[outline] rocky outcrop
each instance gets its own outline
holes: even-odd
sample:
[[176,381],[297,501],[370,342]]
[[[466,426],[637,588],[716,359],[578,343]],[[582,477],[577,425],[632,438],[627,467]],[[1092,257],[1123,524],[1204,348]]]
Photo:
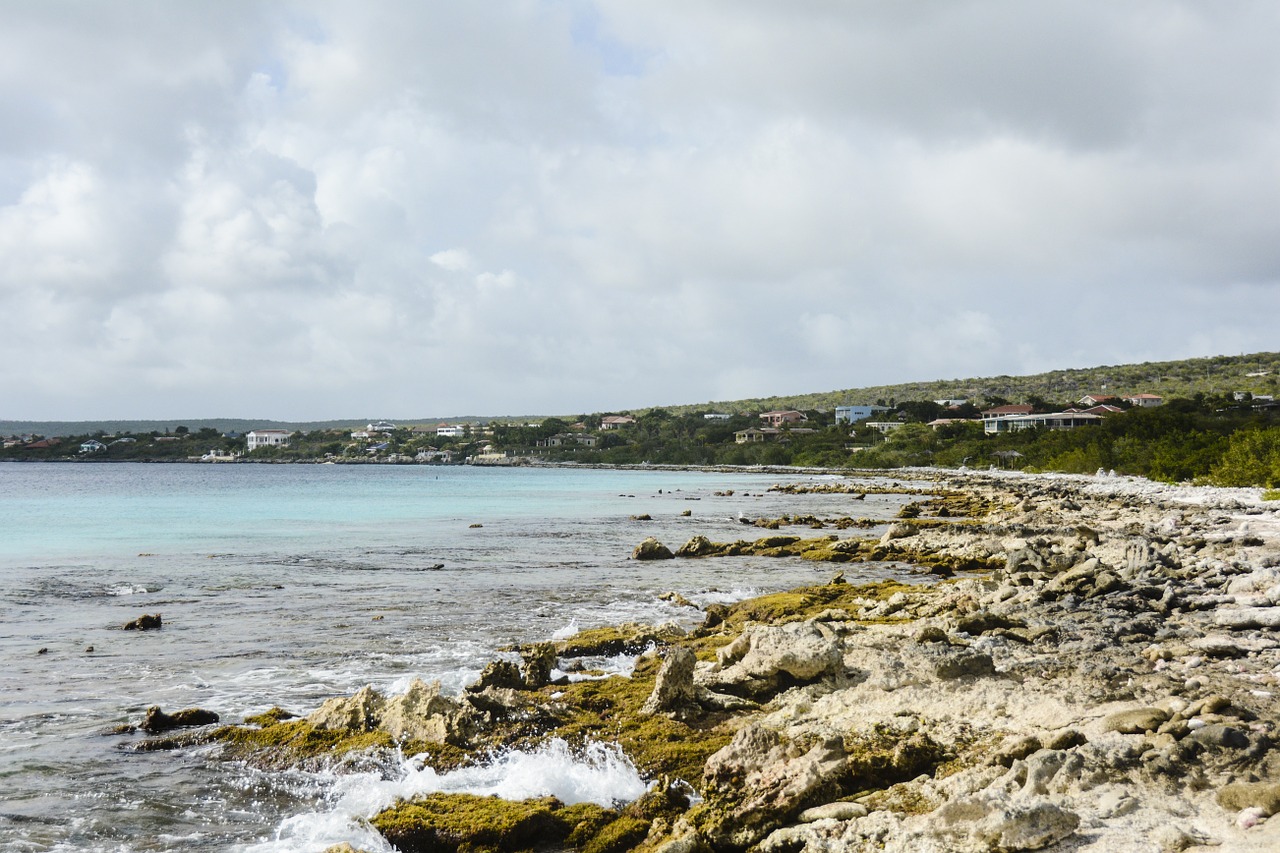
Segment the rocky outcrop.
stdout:
[[649,537],[642,541],[634,550],[632,554],[632,559],[639,560],[662,560],[671,559],[675,556],[668,548],[654,537]]
[[[702,801],[692,808],[672,797],[658,812],[636,804],[615,820],[619,851],[636,847],[667,853],[836,853],[870,851],[945,853],[1034,850],[1181,850],[1201,844],[1234,851],[1280,850],[1280,701],[1280,509],[1221,492],[1158,487],[1114,478],[1040,478],[1010,475],[934,474],[917,491],[929,493],[877,538],[771,536],[751,542],[717,543],[696,535],[673,555],[684,558],[754,555],[833,562],[905,561],[922,573],[959,575],[947,583],[855,585],[841,580],[706,609],[706,621],[694,631],[633,625],[590,630],[548,649],[522,648],[521,663],[496,662],[457,700],[424,685],[397,701],[368,690],[325,706],[309,719],[318,727],[394,727],[402,736],[483,748],[560,736],[617,738],[646,774],[689,779]],[[548,685],[552,665],[570,669],[564,657],[621,653],[639,654],[632,678]],[[829,489],[876,493],[863,480]]]
[[423,741],[431,743],[465,744],[473,726],[468,707],[441,694],[439,682],[427,684],[415,678],[405,693],[390,697],[385,696],[371,686],[366,686],[350,697],[340,697],[327,700],[321,707],[306,718],[306,722],[316,729],[364,732],[382,731],[401,741]]

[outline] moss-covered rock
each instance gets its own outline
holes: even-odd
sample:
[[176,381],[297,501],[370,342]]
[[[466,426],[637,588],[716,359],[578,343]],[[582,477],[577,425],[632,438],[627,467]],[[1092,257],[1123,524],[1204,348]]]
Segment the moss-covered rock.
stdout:
[[[407,801],[400,801],[372,818],[371,824],[402,853],[505,853],[552,848],[575,837],[575,848],[584,849],[618,818],[617,813],[593,804],[566,805],[554,797],[518,801],[464,794],[433,793]],[[601,853],[619,848],[599,847]]]

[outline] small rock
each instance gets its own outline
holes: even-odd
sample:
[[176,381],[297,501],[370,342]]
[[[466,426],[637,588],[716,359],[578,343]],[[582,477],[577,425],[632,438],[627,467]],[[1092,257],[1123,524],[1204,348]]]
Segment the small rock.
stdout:
[[1151,707],[1141,707],[1114,713],[1103,719],[1102,727],[1104,731],[1125,734],[1140,734],[1156,730],[1169,719],[1169,713],[1159,708]]
[[851,802],[835,802],[803,810],[796,819],[800,823],[811,823],[819,820],[830,819],[840,821],[847,821],[865,817],[868,813],[866,806]]

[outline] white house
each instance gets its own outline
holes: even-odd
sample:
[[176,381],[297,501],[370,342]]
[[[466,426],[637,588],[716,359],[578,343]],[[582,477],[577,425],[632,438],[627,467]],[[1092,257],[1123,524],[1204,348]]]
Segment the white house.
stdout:
[[1134,407],[1155,407],[1163,404],[1164,400],[1162,396],[1146,393],[1142,393],[1124,397],[1123,400]]
[[247,447],[249,452],[262,447],[287,446],[291,432],[285,430],[267,429],[265,430],[254,430],[246,433]]
[[1000,417],[983,417],[984,431],[990,434],[1028,429],[1036,427],[1042,427],[1052,430],[1066,430],[1088,425],[1095,425],[1103,419],[1102,415],[1086,412],[1073,411],[1056,413],[1019,415]]
[[90,439],[80,445],[80,453],[94,453],[106,449],[106,445],[94,439]]
[[436,435],[439,437],[458,438],[465,437],[466,427],[462,425],[439,424],[436,429]]
[[852,423],[868,419],[877,413],[891,411],[888,407],[872,405],[865,405],[861,406],[836,406],[835,411],[835,423]]
[[623,415],[621,416],[604,416],[601,420],[601,430],[607,430],[614,429],[623,426],[631,425],[636,423],[636,419],[633,416]]

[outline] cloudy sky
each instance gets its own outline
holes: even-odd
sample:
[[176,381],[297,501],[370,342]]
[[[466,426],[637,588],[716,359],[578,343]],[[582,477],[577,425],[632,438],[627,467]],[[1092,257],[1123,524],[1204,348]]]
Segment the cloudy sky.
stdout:
[[1267,350],[1280,344],[1280,8],[1275,2],[716,0],[437,0],[134,2],[0,0],[0,419],[256,417],[287,420],[579,412]]

